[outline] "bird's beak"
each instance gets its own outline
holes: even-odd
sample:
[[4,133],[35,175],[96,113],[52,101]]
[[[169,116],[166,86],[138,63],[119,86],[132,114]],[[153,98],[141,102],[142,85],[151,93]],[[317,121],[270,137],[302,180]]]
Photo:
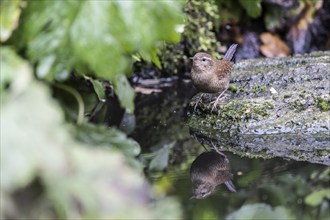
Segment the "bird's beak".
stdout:
[[194,58],[193,57],[189,57],[189,59],[193,60]]

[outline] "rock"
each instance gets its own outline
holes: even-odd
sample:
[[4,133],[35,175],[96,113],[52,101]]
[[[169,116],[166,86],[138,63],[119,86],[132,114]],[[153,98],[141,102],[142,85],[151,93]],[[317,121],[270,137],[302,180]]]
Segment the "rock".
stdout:
[[268,158],[277,157],[330,165],[330,51],[325,52],[317,52],[301,56],[277,59],[265,59],[245,60],[236,64],[232,76],[231,85],[226,97],[222,100],[217,109],[211,112],[212,106],[208,104],[212,96],[206,97],[206,102],[202,102],[194,112],[195,98],[191,101],[188,113],[188,124],[193,132],[200,141],[217,146],[221,149],[231,151],[243,156]]

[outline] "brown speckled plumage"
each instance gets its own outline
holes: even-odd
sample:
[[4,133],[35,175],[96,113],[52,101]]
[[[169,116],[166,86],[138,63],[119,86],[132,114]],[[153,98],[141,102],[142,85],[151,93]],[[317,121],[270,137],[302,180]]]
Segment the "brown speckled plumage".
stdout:
[[232,70],[233,64],[231,60],[235,52],[236,52],[237,44],[233,44],[227,51],[223,59],[222,60],[218,60],[214,58],[210,55],[206,53],[202,52],[197,53],[193,58],[193,65],[191,73],[192,81],[194,85],[200,92],[207,93],[220,93],[216,103],[220,97],[228,88],[230,79],[230,75]]

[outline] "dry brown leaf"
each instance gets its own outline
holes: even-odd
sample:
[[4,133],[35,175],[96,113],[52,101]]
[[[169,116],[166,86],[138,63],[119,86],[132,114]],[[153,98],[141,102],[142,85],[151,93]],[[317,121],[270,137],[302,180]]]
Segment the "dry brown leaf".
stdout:
[[290,54],[290,50],[286,43],[280,39],[277,35],[267,32],[260,34],[260,38],[263,44],[264,45],[260,46],[260,51],[264,56],[273,58],[276,57],[285,57],[289,55]]

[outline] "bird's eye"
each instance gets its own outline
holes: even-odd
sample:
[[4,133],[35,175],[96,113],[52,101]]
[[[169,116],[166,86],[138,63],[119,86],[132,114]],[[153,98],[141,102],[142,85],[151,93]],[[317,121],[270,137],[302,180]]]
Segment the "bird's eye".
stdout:
[[205,62],[207,60],[204,58],[202,58],[202,61]]

